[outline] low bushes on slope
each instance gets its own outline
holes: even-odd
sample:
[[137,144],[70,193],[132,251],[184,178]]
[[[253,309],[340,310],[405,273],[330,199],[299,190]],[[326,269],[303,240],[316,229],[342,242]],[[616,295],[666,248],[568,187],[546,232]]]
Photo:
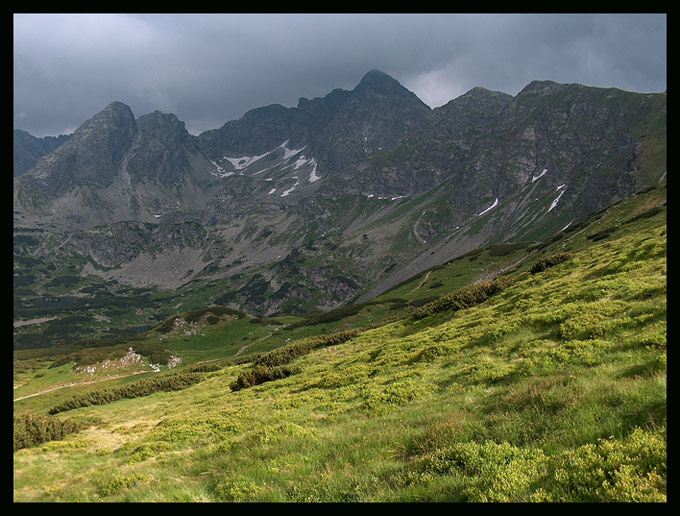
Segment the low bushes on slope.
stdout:
[[311,326],[335,322],[349,316],[354,315],[372,303],[370,302],[366,302],[350,305],[345,305],[326,312],[308,317],[300,321],[287,325],[285,329],[290,330],[305,326]]
[[359,330],[353,329],[329,335],[316,336],[298,340],[285,345],[257,358],[253,368],[244,372],[231,384],[230,388],[235,391],[255,385],[289,376],[298,372],[298,368],[291,368],[286,366],[295,359],[308,353],[313,350],[318,348],[340,344],[349,340],[359,335]]
[[268,367],[284,365],[289,363],[296,358],[304,355],[315,349],[340,344],[359,335],[359,330],[354,329],[336,333],[329,335],[323,335],[306,338],[294,341],[263,355],[256,360],[254,364]]
[[563,503],[600,502],[666,502],[665,488],[666,468],[666,429],[650,432],[638,428],[625,438],[611,441],[606,440],[549,455],[539,448],[525,448],[512,445],[507,442],[497,443],[492,441],[456,443],[442,447],[413,461],[407,476],[413,482],[445,475],[460,478],[465,487],[460,490],[457,501],[502,503],[517,502],[559,502]]
[[259,365],[240,374],[236,381],[235,381],[230,385],[231,391],[236,391],[266,382],[284,378],[285,378],[300,371],[296,368],[292,368],[287,366],[269,367]]
[[202,373],[190,372],[182,372],[141,380],[124,386],[95,390],[83,395],[76,396],[52,408],[49,413],[54,414],[92,405],[104,405],[121,399],[147,396],[159,392],[181,390],[199,382],[203,377]]
[[415,319],[421,319],[430,315],[450,310],[455,311],[473,306],[483,302],[493,295],[507,288],[512,285],[513,279],[508,276],[502,276],[492,281],[458,289],[450,294],[430,302],[413,312],[412,317]]
[[570,253],[565,252],[561,252],[546,257],[540,260],[533,265],[530,270],[530,274],[535,274],[543,271],[549,268],[564,262],[570,259],[571,257]]
[[38,445],[53,440],[61,440],[64,436],[78,431],[82,428],[81,424],[72,420],[63,420],[48,416],[38,416],[31,414],[27,414],[19,416],[15,416],[13,423],[14,428],[13,432],[14,436],[14,451],[25,448]]

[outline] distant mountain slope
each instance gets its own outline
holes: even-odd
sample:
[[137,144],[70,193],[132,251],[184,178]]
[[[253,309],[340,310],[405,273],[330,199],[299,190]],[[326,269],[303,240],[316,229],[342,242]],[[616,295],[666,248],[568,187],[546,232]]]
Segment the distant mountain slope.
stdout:
[[128,106],[116,101],[87,121],[64,143],[15,180],[15,277],[21,282],[20,303],[45,295],[70,296],[76,292],[47,288],[55,280],[76,285],[104,283],[109,294],[125,287],[161,289],[171,295],[177,288],[187,289],[180,303],[219,303],[260,315],[330,309],[346,302],[378,294],[421,271],[482,246],[525,240],[542,240],[598,211],[666,178],[666,94],[645,94],[536,80],[514,96],[477,88],[433,110],[388,75],[373,69],[351,91],[335,90],[322,98],[300,99],[297,107],[267,106],[250,110],[244,116],[198,136],[191,136],[175,115],[155,112],[136,118]]
[[15,129],[13,132],[13,158],[14,162],[13,171],[13,176],[15,177],[33,168],[39,159],[57,148],[70,138],[70,135],[61,135],[57,137],[51,136],[40,138],[31,135],[25,131]]

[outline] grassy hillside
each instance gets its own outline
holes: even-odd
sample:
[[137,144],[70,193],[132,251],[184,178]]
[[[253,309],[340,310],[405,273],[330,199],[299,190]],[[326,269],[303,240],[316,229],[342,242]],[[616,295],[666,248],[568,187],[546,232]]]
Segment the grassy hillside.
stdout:
[[[615,205],[546,242],[510,244],[476,251],[422,274],[367,303],[324,314],[261,320],[215,309],[185,314],[133,339],[99,347],[121,367],[77,374],[73,362],[79,355],[15,352],[15,403],[14,501],[262,501],[266,502],[459,501],[518,501],[541,502],[601,501],[666,502],[666,192],[664,186]],[[149,373],[154,354],[182,358],[180,365]],[[124,362],[128,346],[148,351],[135,363]],[[239,378],[258,378],[258,385],[235,387]],[[115,380],[114,373],[145,371]],[[77,381],[79,385],[38,392]],[[497,277],[498,290],[485,287]]]

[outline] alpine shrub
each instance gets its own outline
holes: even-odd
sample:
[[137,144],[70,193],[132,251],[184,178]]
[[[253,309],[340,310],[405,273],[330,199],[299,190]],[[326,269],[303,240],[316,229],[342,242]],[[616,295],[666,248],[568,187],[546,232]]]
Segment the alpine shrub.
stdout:
[[214,372],[223,369],[224,365],[222,362],[213,362],[209,363],[196,364],[186,367],[183,371],[183,373],[203,373]]
[[417,320],[435,314],[451,310],[454,311],[470,307],[483,302],[493,295],[509,287],[513,283],[513,279],[508,276],[501,276],[493,281],[461,288],[445,296],[432,301],[421,307],[413,312],[412,317]]
[[294,341],[261,356],[255,361],[255,365],[261,365],[270,367],[288,364],[293,360],[308,353],[314,349],[340,344],[349,340],[359,335],[359,330],[354,329],[327,335],[315,336]]
[[201,373],[188,373],[182,372],[141,380],[124,386],[95,390],[85,394],[74,397],[54,407],[48,412],[52,415],[70,410],[93,405],[102,405],[126,398],[134,398],[146,396],[159,392],[181,390],[199,382],[202,378]]
[[245,371],[230,385],[231,391],[236,391],[266,382],[286,377],[299,372],[299,368],[293,368],[286,366],[292,361],[318,348],[341,344],[359,335],[359,330],[353,329],[328,335],[311,337],[294,341],[257,358],[252,369]]
[[630,218],[625,221],[624,220],[624,224],[630,223],[638,220],[651,217],[659,213],[663,210],[663,206],[657,206],[637,215]]
[[82,428],[81,424],[72,420],[64,420],[49,416],[38,416],[29,414],[14,417],[14,451],[24,448],[38,445],[50,441],[63,439],[64,436],[78,431]]
[[299,372],[299,369],[286,366],[270,367],[259,365],[252,369],[244,372],[240,374],[236,381],[232,382],[230,386],[232,391],[236,391],[263,383],[288,377]]
[[531,274],[535,274],[543,271],[558,264],[566,261],[570,259],[571,257],[570,253],[562,252],[544,258],[540,260],[531,267],[530,272]]
[[594,242],[608,238],[617,228],[613,227],[609,227],[590,235],[587,235],[586,238]]

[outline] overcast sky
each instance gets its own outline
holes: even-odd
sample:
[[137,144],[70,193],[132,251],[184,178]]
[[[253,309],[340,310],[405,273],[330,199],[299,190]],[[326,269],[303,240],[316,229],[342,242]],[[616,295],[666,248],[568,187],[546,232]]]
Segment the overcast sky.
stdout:
[[294,108],[300,97],[323,97],[335,88],[352,90],[368,70],[375,69],[388,73],[433,109],[478,86],[515,95],[532,80],[550,80],[644,92],[666,91],[667,59],[666,14],[613,15],[531,14],[251,14],[94,14],[14,14],[14,127],[41,136],[70,133],[112,101],[128,103],[137,117],[155,110],[176,114],[193,135],[222,126],[226,121],[240,118],[247,110],[274,103]]

